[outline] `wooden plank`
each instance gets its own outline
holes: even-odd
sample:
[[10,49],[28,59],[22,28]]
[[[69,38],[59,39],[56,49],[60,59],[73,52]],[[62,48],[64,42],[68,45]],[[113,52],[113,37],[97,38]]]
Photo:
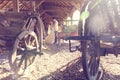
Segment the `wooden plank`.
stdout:
[[80,2],[82,0],[45,0],[45,2],[60,2],[58,1],[67,2],[72,2],[70,1],[75,2]]
[[69,7],[65,7],[55,6],[44,6],[45,9],[47,9],[58,10],[56,9],[61,10],[69,11],[71,8],[72,7],[67,8]]
[[2,40],[0,40],[0,46],[5,46],[6,45],[6,41]]
[[9,1],[6,1],[1,4],[0,5],[1,5],[0,8],[1,9],[2,9],[7,5]]
[[30,10],[31,12],[34,11],[33,6],[33,2],[32,4],[33,0],[30,0]]
[[13,11],[18,12],[20,11],[19,6],[19,0],[12,0],[13,2]]
[[7,4],[2,8],[4,9],[8,10],[7,11],[12,9],[13,4],[12,1],[9,1],[8,4]]
[[25,3],[26,2],[21,1],[20,2],[24,7],[28,9],[29,7],[30,6]]
[[40,11],[40,16],[41,16],[47,11],[45,10],[41,12]]
[[28,17],[28,13],[26,12],[18,12],[20,13],[16,12],[14,12],[8,11],[4,13],[4,17],[9,18],[18,18],[16,19],[21,18],[19,19],[23,18],[27,18]]
[[42,0],[42,1],[36,3],[36,8],[40,8],[38,7],[41,6],[41,4],[46,0]]
[[30,10],[31,12],[35,12],[36,10],[36,1],[32,0],[30,0]]

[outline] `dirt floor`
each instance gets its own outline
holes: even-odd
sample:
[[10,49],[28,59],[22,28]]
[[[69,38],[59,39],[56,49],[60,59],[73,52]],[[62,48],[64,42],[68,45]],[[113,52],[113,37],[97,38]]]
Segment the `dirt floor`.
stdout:
[[[8,62],[7,54],[10,52],[5,52],[5,53],[0,55],[0,80],[86,80],[86,79],[83,73],[81,57],[81,53],[77,51],[75,52],[70,53],[68,47],[68,43],[65,43],[60,46],[52,44],[47,45],[47,49],[43,50],[43,55],[39,56],[40,55],[37,55],[35,60],[33,64],[28,67],[22,76],[18,76],[18,75],[13,73],[10,69]],[[117,58],[113,55],[107,55],[109,56],[101,57],[101,66],[103,70],[103,75],[101,80],[120,80],[120,56],[117,57]],[[71,44],[78,45],[78,43],[74,42]]]

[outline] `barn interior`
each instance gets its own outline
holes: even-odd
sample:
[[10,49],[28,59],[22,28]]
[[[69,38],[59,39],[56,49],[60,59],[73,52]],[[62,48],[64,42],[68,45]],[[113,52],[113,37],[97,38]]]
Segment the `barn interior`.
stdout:
[[[80,18],[80,14],[81,8],[84,3],[85,0],[0,0],[0,80],[89,80],[85,78],[89,76],[89,75],[85,75],[89,73],[91,78],[92,77],[98,78],[97,77],[103,78],[100,80],[120,80],[120,55],[116,54],[119,48],[115,47],[111,48],[109,48],[111,44],[109,46],[107,45],[108,49],[114,53],[115,53],[115,56],[111,55],[111,54],[108,56],[107,49],[105,50],[101,49],[102,51],[100,52],[105,52],[107,55],[107,57],[103,58],[99,53],[97,57],[90,54],[90,55],[87,54],[87,57],[85,58],[86,55],[81,54],[81,51],[86,50],[85,54],[91,51],[92,53],[95,52],[95,56],[97,54],[96,50],[98,50],[99,46],[98,47],[89,46],[85,43],[81,45],[80,41],[71,40],[71,42],[69,41],[65,41],[62,37],[63,43],[64,44],[48,44],[44,43],[44,40],[42,40],[44,35],[44,31],[45,29],[46,34],[48,30],[48,26],[55,18],[61,26],[61,23],[63,27],[65,27],[60,37],[63,36],[65,31],[65,36],[71,36],[75,38],[76,40],[76,32],[78,37],[78,23]],[[41,29],[35,27],[39,27],[35,25],[34,24],[34,29],[31,29],[31,25],[27,26],[26,32],[30,34],[23,34],[25,30],[23,30],[25,26],[20,26],[23,25],[25,21],[23,20],[26,16],[25,14],[21,15],[21,13],[34,13],[40,14],[36,16],[38,17],[39,16],[41,21],[42,21],[44,29],[43,30],[43,34],[39,34],[42,33]],[[100,55],[102,62],[101,60],[100,67],[103,69],[97,70],[101,71],[100,74],[105,74],[102,76],[97,76],[99,72],[96,71],[97,67],[99,67],[99,65],[98,61],[100,60]],[[3,18],[9,18],[10,17],[13,21],[14,25],[11,27],[8,19],[8,24]],[[114,7],[114,9],[120,11],[119,0],[114,0],[118,3],[116,3],[117,7]],[[95,75],[91,75],[91,73],[89,72],[85,72],[86,74],[82,74],[87,70],[91,70],[92,72],[96,72]],[[32,31],[32,32],[37,35],[35,37],[29,32],[29,26]],[[74,20],[74,14],[76,11],[78,12]],[[116,36],[112,35],[112,40],[114,40]],[[87,47],[82,50],[81,46],[85,46],[84,45]],[[85,61],[90,58],[90,60],[88,64]],[[91,65],[90,68],[84,67],[88,65],[88,66],[92,64],[92,68]],[[110,6],[109,5],[109,9],[112,14],[112,10]],[[19,71],[23,74],[24,72],[24,76],[18,73]],[[43,45],[44,45],[45,49],[41,49]],[[10,14],[6,15],[8,14],[2,15],[7,12]],[[106,0],[102,0],[104,4]],[[82,63],[86,63],[83,67]],[[117,19],[119,17],[115,15]],[[102,22],[106,22],[103,19]],[[48,35],[45,35],[47,39]],[[48,38],[48,41],[50,41],[50,38]],[[23,73],[21,70],[23,67]],[[104,8],[105,13],[107,12]],[[34,23],[34,18],[32,19]],[[22,33],[22,38],[20,38]],[[94,64],[94,60],[95,62],[97,64]],[[111,1],[115,2],[112,0],[108,0]],[[28,19],[31,20],[31,17]],[[17,22],[16,25],[14,22]],[[95,79],[90,79],[93,80],[97,80]],[[15,20],[14,18],[13,16],[15,16]],[[119,22],[119,20],[115,22]],[[94,41],[92,38],[92,42]],[[40,43],[39,47],[38,43]],[[95,51],[93,51],[94,47]],[[97,19],[94,20],[97,21]],[[120,46],[119,43],[118,46]],[[11,59],[14,58],[14,60]],[[103,18],[105,17],[100,17]],[[43,35],[42,37],[40,36]],[[88,41],[90,40],[85,40]],[[35,55],[38,54],[40,55]],[[117,56],[118,58],[115,57]]]
[[45,27],[49,24],[52,19],[57,19],[59,23],[63,23],[67,18],[67,17],[71,17],[71,19],[75,10],[80,10],[81,6],[84,1],[85,0],[0,0],[0,10],[2,11],[6,11],[21,12],[25,12],[23,11],[28,12],[26,11],[31,12],[35,12],[39,13],[42,20],[45,26]]

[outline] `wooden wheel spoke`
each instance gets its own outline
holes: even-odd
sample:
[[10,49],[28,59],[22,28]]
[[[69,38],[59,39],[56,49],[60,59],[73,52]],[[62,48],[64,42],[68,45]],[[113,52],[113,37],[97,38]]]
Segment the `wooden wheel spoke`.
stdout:
[[95,76],[96,75],[96,71],[97,67],[96,60],[94,60],[93,67],[93,76]]
[[97,73],[97,69],[98,65],[96,60],[95,57],[91,57],[90,61],[88,65],[89,71],[90,69],[91,76],[93,76]]
[[35,46],[37,44],[33,44],[35,43],[35,39],[31,41],[31,45]]
[[[14,46],[13,53],[11,56],[11,57],[10,61],[11,60],[10,64],[12,69],[16,71],[14,72],[20,72],[20,74],[22,70],[22,72],[31,64],[32,64],[35,59],[36,55],[34,54],[33,54],[32,50],[33,52],[35,49],[36,53],[38,51],[36,50],[38,47],[38,42],[37,37],[35,33],[36,32],[30,31],[26,31],[22,32],[19,36],[19,37],[21,40],[16,39]],[[31,59],[28,57],[26,56],[33,55],[31,54],[35,55],[35,57],[34,55]],[[18,61],[17,58],[17,57],[19,57]],[[18,54],[19,52],[19,56]],[[12,67],[13,66],[15,67]]]
[[37,40],[35,39],[36,38],[31,35],[29,35],[29,37],[24,40],[26,48],[29,50],[37,48]]
[[95,45],[99,42],[91,41],[86,41],[86,42],[84,49],[83,53],[84,52],[82,55],[83,59],[82,57],[83,61],[83,68],[85,75],[88,75],[86,76],[88,80],[96,80],[98,75],[99,67],[99,63],[100,59],[99,54],[99,48],[98,50],[99,46],[100,45]]
[[96,57],[96,66],[95,70],[96,72],[94,73],[98,73],[98,71],[97,71],[99,68],[99,61]]
[[94,70],[94,62],[92,58],[92,60],[90,70],[90,71],[91,74],[89,75],[93,76]]
[[92,62],[93,62],[91,58],[90,59],[90,60],[88,64],[88,68],[90,68],[90,70],[92,66]]
[[25,47],[28,47],[28,44],[26,40],[24,40],[25,44]]
[[23,51],[25,50],[25,48],[18,46],[18,50]]
[[24,69],[28,68],[27,67],[27,58],[25,56],[25,64]]
[[31,40],[32,36],[29,36],[28,41],[28,45],[32,44],[31,43]]
[[23,55],[22,56],[19,63],[18,64],[18,68],[20,68],[25,58],[25,54]]

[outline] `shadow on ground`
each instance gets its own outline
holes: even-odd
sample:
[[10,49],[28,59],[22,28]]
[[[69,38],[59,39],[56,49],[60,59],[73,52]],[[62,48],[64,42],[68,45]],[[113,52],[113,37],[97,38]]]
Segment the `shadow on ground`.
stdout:
[[[50,73],[50,74],[38,79],[39,80],[87,80],[85,77],[84,73],[83,75],[82,64],[81,57],[78,58],[73,60],[68,63],[55,71],[55,72]],[[21,77],[15,76],[16,74],[15,75],[9,74],[5,76],[4,75],[5,74],[6,74],[10,71],[6,69],[8,69],[8,68],[4,66],[5,67],[1,67],[4,65],[2,64],[0,64],[1,68],[0,66],[0,76],[2,76],[3,74],[3,76],[0,80],[32,80],[27,77]],[[103,75],[101,80],[120,80],[120,75],[115,75],[111,74],[108,72],[103,68]],[[49,49],[46,50],[46,54],[47,52],[47,51],[52,53],[50,54],[56,54],[60,50],[62,49],[58,47],[60,46],[55,45],[53,48],[53,45],[49,45]],[[65,46],[61,48],[64,49],[69,50],[67,49],[66,48],[67,45],[65,43]],[[32,76],[31,74],[30,76]]]
[[[54,55],[54,54],[57,54],[59,52],[64,49],[64,50],[67,50],[68,51],[68,44],[61,44],[61,46],[57,44],[47,44],[46,49],[43,49],[43,53],[47,53],[48,54],[49,53],[49,55]],[[61,47],[61,46],[63,46]]]
[[73,60],[66,65],[63,66],[54,72],[49,75],[43,77],[37,80],[86,80],[84,75],[83,74],[81,63],[81,58],[76,58],[78,59]]
[[[74,60],[73,60],[66,65],[63,66],[54,72],[49,75],[43,77],[38,79],[39,80],[87,80],[85,77],[85,76],[82,69],[82,63],[81,58],[82,57],[78,58]],[[110,74],[110,73],[105,71],[103,67],[103,75],[101,79],[102,80],[120,80],[120,75],[116,75]]]
[[[87,80],[85,77],[84,73],[83,75],[82,66],[81,57],[76,59],[75,59],[70,62],[67,64],[58,69],[54,72],[49,75],[47,75],[43,77],[38,79],[39,80]],[[120,75],[113,75],[108,72],[107,73],[104,69],[103,71],[103,75],[101,80],[120,80]],[[30,80],[30,79],[26,77],[22,77],[18,76],[20,77],[13,75],[9,74],[9,75],[0,79],[0,80]],[[0,75],[3,74],[4,74],[8,72],[6,68],[3,68],[5,69],[1,69],[3,70],[0,74]],[[15,78],[16,76],[16,79]]]

